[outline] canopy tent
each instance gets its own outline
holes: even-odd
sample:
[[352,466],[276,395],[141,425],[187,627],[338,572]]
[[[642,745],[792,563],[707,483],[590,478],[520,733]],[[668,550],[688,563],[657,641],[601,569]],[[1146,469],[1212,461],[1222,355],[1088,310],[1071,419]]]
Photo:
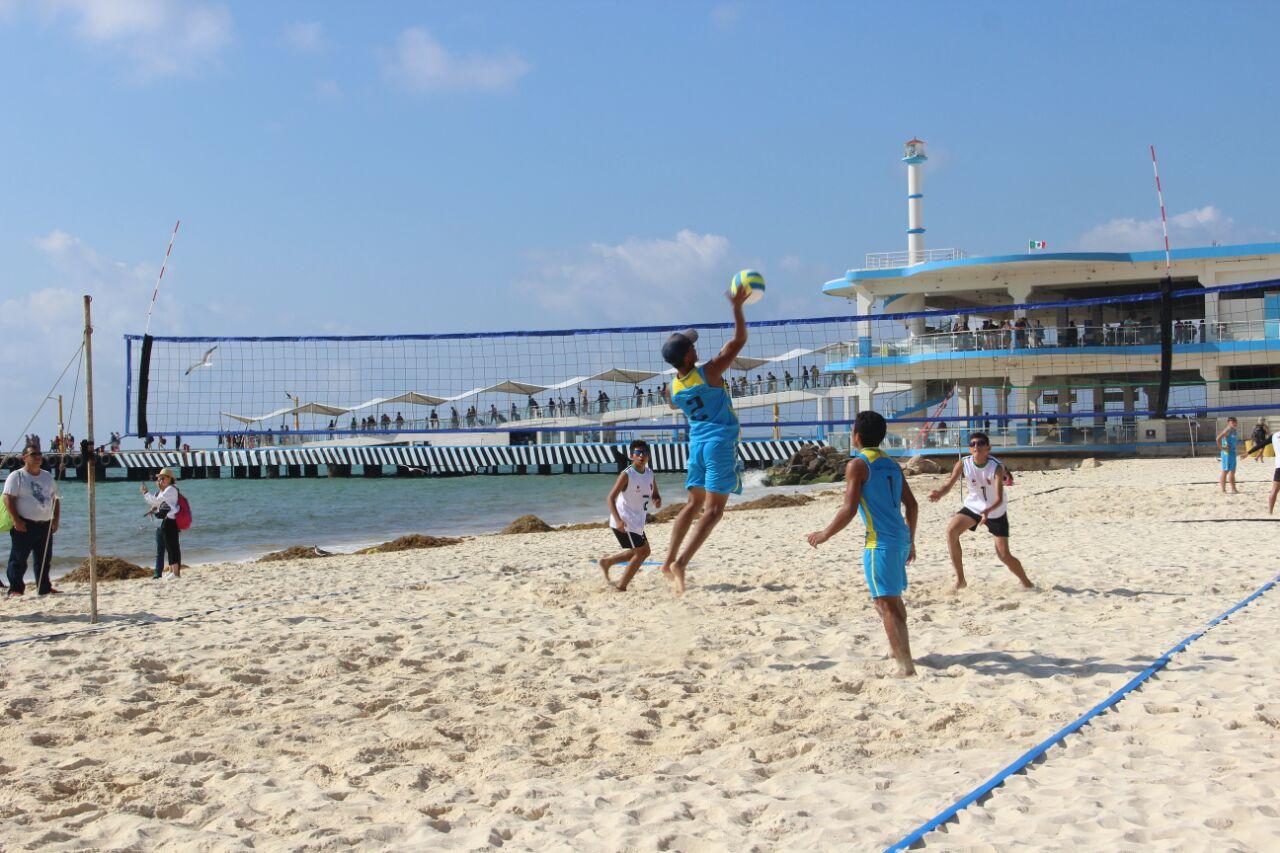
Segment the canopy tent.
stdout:
[[286,417],[291,415],[316,414],[330,417],[343,415],[351,410],[317,403],[309,403],[294,407],[289,407],[277,410],[261,416],[252,417],[226,412],[219,413],[223,416],[247,425],[266,421],[278,417]]
[[548,387],[546,390],[555,391],[579,385],[584,382],[589,381],[593,377],[585,376],[577,376]]
[[397,396],[388,398],[375,398],[344,410],[348,412],[355,412],[382,405],[402,403],[416,405],[435,406],[446,401],[445,398],[414,392],[408,392]]
[[530,395],[548,390],[549,387],[507,379],[497,384],[478,390],[482,393],[503,393],[521,395]]
[[587,381],[598,381],[620,383],[633,385],[654,378],[660,374],[652,371],[623,368],[612,368],[603,372],[587,377]]
[[769,363],[769,359],[763,359],[739,355],[733,359],[730,365],[730,369],[737,370],[748,371]]

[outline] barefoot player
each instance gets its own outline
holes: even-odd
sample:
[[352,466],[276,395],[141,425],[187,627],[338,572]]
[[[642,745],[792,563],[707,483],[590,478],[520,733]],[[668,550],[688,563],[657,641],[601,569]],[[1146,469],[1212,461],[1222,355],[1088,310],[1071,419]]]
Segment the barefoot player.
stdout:
[[[737,457],[740,426],[723,375],[746,344],[748,334],[742,309],[749,292],[745,287],[729,295],[735,323],[734,335],[711,360],[699,367],[695,345],[698,335],[693,328],[671,335],[662,347],[662,358],[676,369],[676,375],[667,394],[668,405],[683,410],[689,421],[689,446],[686,485],[689,495],[687,504],[674,520],[669,547],[662,570],[672,583],[677,596],[683,594],[688,563],[720,520],[730,494],[741,494],[741,465]],[[698,511],[703,513],[682,553],[681,546]]]
[[969,447],[972,454],[957,462],[947,482],[929,495],[930,502],[936,502],[946,495],[961,477],[965,477],[968,494],[962,507],[949,523],[947,530],[948,547],[956,576],[956,590],[968,586],[964,574],[960,538],[963,532],[976,529],[984,523],[994,538],[995,548],[998,557],[1018,579],[1025,588],[1033,588],[1020,561],[1011,553],[1008,542],[1009,530],[1005,494],[1005,467],[997,460],[990,457],[990,442],[986,433],[976,432],[970,436]]
[[[661,500],[653,470],[648,467],[649,449],[645,441],[637,439],[631,442],[629,450],[631,463],[620,475],[607,498],[610,514],[610,526],[623,551],[603,558],[598,561],[606,582],[620,592],[625,592],[629,584],[651,552],[644,530],[650,505],[660,509]],[[615,584],[610,577],[610,567],[626,562],[626,568],[619,582]]]
[[[863,563],[865,576],[877,611],[881,617],[900,676],[915,675],[910,649],[905,607],[901,597],[907,586],[906,565],[915,559],[914,538],[918,514],[918,505],[896,462],[878,449],[888,429],[884,418],[873,410],[857,414],[852,438],[856,453],[846,467],[846,489],[844,503],[826,529],[808,534],[807,541],[815,548],[843,529],[860,510],[866,529]],[[901,507],[905,507],[906,519],[904,523]]]
[[1225,495],[1228,479],[1231,486],[1232,494],[1239,494],[1236,484],[1236,469],[1238,458],[1237,450],[1238,438],[1238,420],[1234,417],[1228,417],[1226,428],[1217,435],[1216,440],[1221,459],[1220,488]]

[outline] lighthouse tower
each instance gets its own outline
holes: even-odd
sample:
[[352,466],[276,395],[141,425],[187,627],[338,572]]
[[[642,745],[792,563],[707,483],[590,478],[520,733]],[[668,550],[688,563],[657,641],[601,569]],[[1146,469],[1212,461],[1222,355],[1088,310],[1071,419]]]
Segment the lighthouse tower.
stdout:
[[920,264],[925,261],[924,243],[922,175],[921,165],[927,160],[924,142],[917,138],[913,138],[905,143],[902,161],[908,166],[908,265]]

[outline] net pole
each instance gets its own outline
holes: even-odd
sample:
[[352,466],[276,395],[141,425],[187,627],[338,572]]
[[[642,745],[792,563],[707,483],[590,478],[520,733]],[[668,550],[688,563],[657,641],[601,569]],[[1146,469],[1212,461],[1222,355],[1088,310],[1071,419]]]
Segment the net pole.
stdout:
[[161,284],[167,266],[167,262],[171,254],[180,224],[180,219],[176,221],[160,270],[156,283],[154,287],[147,314],[145,326],[144,334],[149,334],[150,322]]
[[85,461],[87,478],[87,492],[89,540],[90,612],[90,620],[94,625],[99,621],[98,610],[96,516],[96,456],[94,440],[94,399],[93,392],[91,303],[92,297],[86,294],[84,298],[84,345],[86,376],[87,450]]
[[1159,313],[1161,342],[1160,361],[1160,381],[1156,403],[1153,408],[1156,417],[1161,420],[1166,416],[1168,407],[1169,389],[1172,366],[1172,285],[1171,252],[1168,232],[1166,211],[1158,168],[1158,161],[1155,147],[1151,144],[1150,149],[1161,220],[1165,257],[1165,275],[1161,282],[1160,291],[1160,309]]

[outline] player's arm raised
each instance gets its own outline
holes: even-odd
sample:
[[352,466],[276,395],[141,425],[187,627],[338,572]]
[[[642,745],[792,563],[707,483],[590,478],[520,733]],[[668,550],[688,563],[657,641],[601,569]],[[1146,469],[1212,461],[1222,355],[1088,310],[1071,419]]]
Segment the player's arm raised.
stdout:
[[724,344],[720,352],[702,367],[709,384],[715,386],[720,386],[722,376],[747,343],[748,335],[743,308],[750,291],[744,288],[735,293],[728,293],[727,297],[732,305],[735,324],[734,336]]
[[936,502],[946,495],[955,484],[960,477],[963,471],[963,461],[957,461],[947,482],[942,486],[930,493],[929,498],[930,502]]
[[816,548],[846,527],[855,517],[861,498],[861,492],[869,474],[869,468],[863,459],[852,459],[846,466],[846,490],[843,504],[829,524],[825,529],[808,534],[807,540],[811,546]]

